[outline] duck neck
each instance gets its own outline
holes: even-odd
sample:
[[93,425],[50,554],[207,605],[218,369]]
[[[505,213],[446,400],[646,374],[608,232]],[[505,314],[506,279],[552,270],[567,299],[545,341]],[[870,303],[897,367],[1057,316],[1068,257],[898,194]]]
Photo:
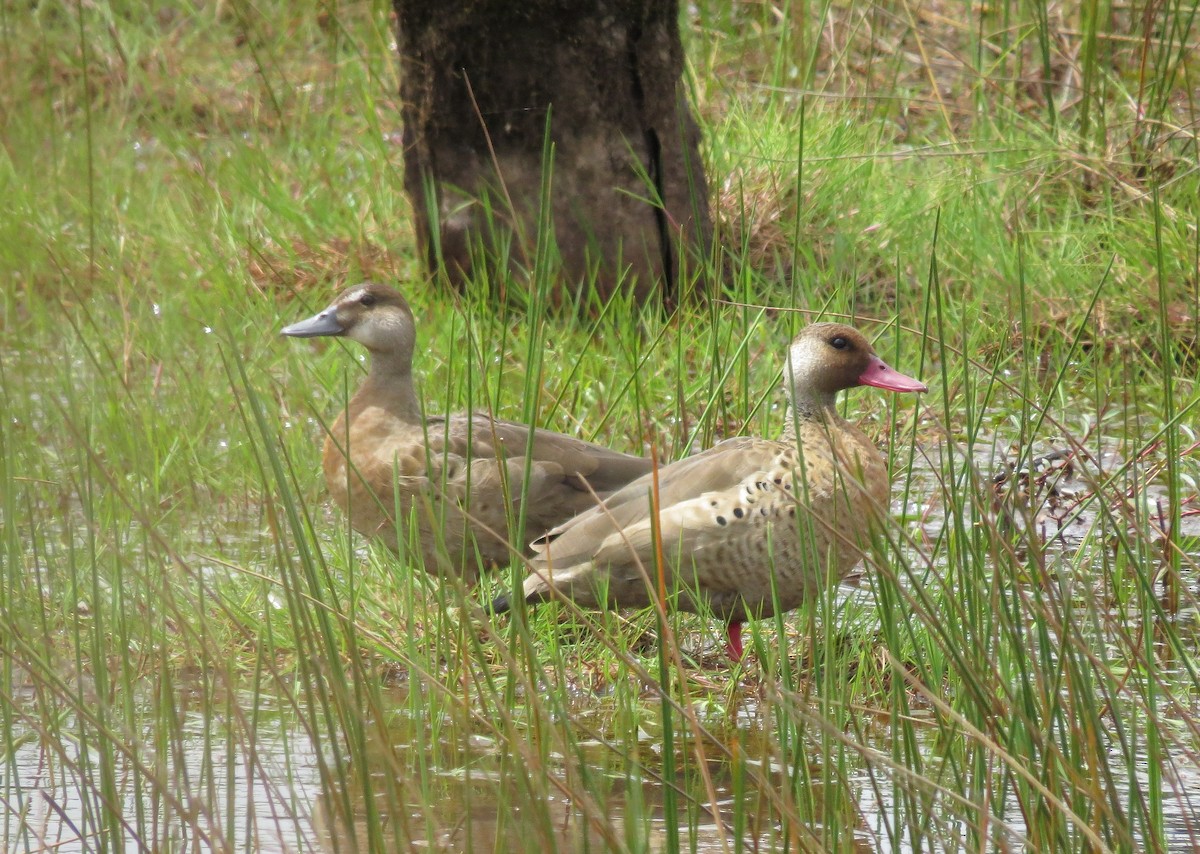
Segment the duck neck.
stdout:
[[410,364],[403,365],[373,352],[370,357],[370,366],[367,378],[354,396],[350,407],[353,413],[369,406],[380,408],[402,421],[417,422],[421,419],[421,407],[415,391]]
[[836,398],[835,394],[811,394],[797,395],[786,414],[782,441],[795,443],[801,426],[805,424],[819,424],[828,427],[836,425],[842,420],[836,408]]

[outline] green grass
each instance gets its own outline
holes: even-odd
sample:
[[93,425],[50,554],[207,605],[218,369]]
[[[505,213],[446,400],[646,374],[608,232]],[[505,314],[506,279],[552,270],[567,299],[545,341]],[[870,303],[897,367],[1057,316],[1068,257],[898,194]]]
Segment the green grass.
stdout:
[[[1188,850],[1200,835],[1200,755],[1196,402],[1200,290],[1195,10],[1184,2],[1142,11],[1115,6],[892,4],[704,5],[684,20],[690,70],[728,275],[721,300],[672,315],[615,304],[599,319],[526,315],[423,279],[401,184],[396,83],[387,4],[210,4],[184,9],[42,3],[0,11],[0,156],[2,315],[0,447],[0,836],[7,849],[405,849],[415,840],[457,849],[668,850],[986,848],[1025,844],[1036,850]],[[853,317],[892,363],[931,385],[918,404],[859,390],[846,409],[889,449],[896,519],[867,562],[863,584],[752,629],[753,663],[733,669],[719,656],[719,624],[690,615],[588,614],[558,605],[491,621],[472,607],[490,593],[434,584],[349,532],[319,483],[321,432],[361,377],[355,348],[279,339],[278,329],[325,304],[341,285],[367,276],[401,283],[419,318],[418,372],[430,412],[473,406],[670,460],[744,431],[774,436],[782,427],[779,363],[788,339],[809,316]],[[992,487],[992,472],[1057,447],[1076,450],[1075,490],[1056,508]],[[549,272],[540,267],[526,298],[543,299]]]

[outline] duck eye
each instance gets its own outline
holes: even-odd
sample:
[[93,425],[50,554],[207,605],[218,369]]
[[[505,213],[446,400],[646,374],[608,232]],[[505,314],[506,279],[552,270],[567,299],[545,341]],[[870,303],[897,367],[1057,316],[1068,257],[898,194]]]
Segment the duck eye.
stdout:
[[848,340],[845,337],[839,336],[834,338],[830,342],[831,346],[839,350],[844,350],[848,349],[850,345]]
[[368,292],[363,294],[359,299],[360,304],[367,307],[374,305],[377,301],[376,296]]

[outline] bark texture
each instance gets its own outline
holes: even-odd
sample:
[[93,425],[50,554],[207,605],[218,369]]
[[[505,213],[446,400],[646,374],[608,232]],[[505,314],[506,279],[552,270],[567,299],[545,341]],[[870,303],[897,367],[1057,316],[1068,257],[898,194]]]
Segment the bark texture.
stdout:
[[541,227],[551,225],[561,262],[560,287],[572,289],[593,281],[602,296],[626,286],[642,297],[657,291],[670,301],[692,287],[712,234],[698,129],[690,113],[683,84],[677,0],[464,0],[393,0],[398,21],[406,189],[414,206],[419,238],[431,270],[441,266],[459,287],[476,277],[475,263],[531,265]]

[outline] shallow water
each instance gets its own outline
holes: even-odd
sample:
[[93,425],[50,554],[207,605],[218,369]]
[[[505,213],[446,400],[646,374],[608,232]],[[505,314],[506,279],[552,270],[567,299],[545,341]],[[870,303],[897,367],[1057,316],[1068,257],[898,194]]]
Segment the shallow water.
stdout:
[[[752,849],[775,850],[787,841],[820,839],[821,828],[785,829],[765,806],[769,794],[738,782],[732,763],[713,757],[707,765],[721,822],[708,813],[694,766],[671,781],[683,792],[670,807],[667,787],[654,777],[664,769],[660,738],[644,731],[619,743],[635,745],[642,779],[630,784],[626,758],[599,740],[581,743],[572,759],[551,756],[540,776],[564,781],[533,797],[523,789],[525,767],[500,751],[495,740],[460,721],[414,719],[405,690],[393,688],[386,696],[387,726],[374,728],[372,754],[389,759],[370,771],[375,793],[368,803],[353,769],[341,776],[331,773],[332,753],[316,742],[294,707],[261,694],[237,696],[235,721],[224,719],[225,708],[197,709],[195,692],[179,691],[168,704],[140,697],[132,715],[114,709],[115,754],[80,740],[77,716],[69,710],[47,721],[30,685],[2,697],[12,723],[0,776],[0,849],[19,851],[90,851],[105,846],[103,812],[124,816],[125,826],[106,838],[131,850],[344,851],[374,847],[485,851],[523,849],[606,850],[613,841],[653,851],[669,849],[668,840],[682,827],[686,851],[724,851],[735,833]],[[955,850],[967,837],[968,827],[951,812],[940,817],[938,831],[913,845],[894,817],[910,814],[913,792],[887,764],[894,748],[888,726],[860,716],[837,795],[849,805],[838,846],[865,851]],[[1088,496],[1098,474],[1081,465],[1049,480],[1054,497],[1035,492],[1033,510],[1008,496],[1013,528],[1031,533],[1048,552],[1068,558],[1088,542],[1101,514]],[[1195,851],[1200,835],[1200,767],[1196,751],[1173,757],[1163,805],[1168,850]],[[931,543],[945,525],[937,449],[931,449],[913,471],[910,506],[896,508]],[[773,721],[751,677],[738,688],[728,720],[743,746],[773,737]],[[1021,847],[1025,828],[1019,808],[1011,802],[988,831],[994,847]],[[932,759],[942,747],[936,727],[918,728],[918,753]],[[1152,483],[1129,500],[1161,508],[1166,492]],[[606,714],[589,706],[600,700],[583,691],[571,713],[585,719]],[[1200,516],[1186,514],[1177,534],[1200,542]],[[813,814],[825,796],[821,767],[811,767]],[[785,770],[747,759],[771,785],[782,785]],[[870,607],[870,577],[858,590],[844,589],[840,595]],[[1001,471],[1003,462],[985,451],[974,458],[981,472]],[[1144,766],[1139,780],[1113,781],[1121,799],[1146,784]],[[1165,656],[1159,663],[1164,682],[1189,677]],[[1197,623],[1194,605],[1172,615],[1180,623]],[[1099,462],[1103,472],[1119,469],[1121,460],[1110,453]],[[566,792],[586,791],[593,802],[584,805]],[[1177,710],[1163,708],[1159,719],[1178,722]],[[164,738],[162,719],[169,713],[175,718]],[[1089,581],[1078,580],[1079,596],[1088,596]],[[371,839],[369,827],[383,828],[382,839]],[[374,824],[364,818],[372,810],[381,817]],[[606,732],[612,721],[600,721],[595,728]],[[580,789],[581,767],[589,779]],[[1163,514],[1142,513],[1151,522]]]
[[[119,760],[113,777],[127,825],[125,850],[249,850],[267,852],[304,852],[391,849],[399,850],[490,851],[529,850],[530,831],[514,789],[520,778],[504,766],[494,741],[471,734],[442,744],[440,752],[458,761],[428,764],[428,789],[439,796],[398,803],[380,793],[373,801],[383,818],[384,838],[370,845],[362,796],[349,796],[349,822],[342,786],[322,784],[320,755],[289,712],[262,712],[252,750],[193,710],[182,717],[182,738],[171,754],[175,783],[167,787],[185,803],[176,811],[150,796],[149,774]],[[606,827],[603,832],[568,795],[551,789],[534,821],[540,828],[548,818],[553,835],[544,840],[545,850],[608,850],[605,833],[632,834],[647,851],[668,851],[667,837],[684,827],[685,847],[700,852],[724,851],[733,833],[735,790],[728,763],[709,762],[718,805],[725,823],[723,833],[711,816],[695,808],[679,808],[674,822],[665,820],[663,786],[649,779],[641,783],[631,829],[624,826],[630,805],[626,783],[608,747],[597,742],[581,746],[595,757],[592,767],[601,783],[590,787]],[[0,840],[5,850],[85,852],[103,845],[95,833],[99,797],[82,768],[88,760],[82,747],[65,756],[47,749],[26,726],[14,729],[15,751],[6,759],[0,784]],[[862,851],[914,851],[890,823],[898,799],[905,798],[879,764],[851,759],[848,786],[854,805],[853,837],[841,840],[846,849]],[[1177,794],[1164,803],[1168,851],[1194,851],[1200,833],[1200,764],[1180,761],[1172,787]],[[765,818],[762,827],[743,829],[742,842],[756,850],[778,850],[785,844],[777,822]],[[1021,816],[1014,808],[992,827],[993,844],[1020,848],[1023,838]],[[426,726],[398,711],[390,728],[398,742],[386,747],[403,755],[413,734]],[[762,736],[760,710],[748,700],[739,715],[741,740]],[[890,749],[885,726],[875,726],[862,733],[862,748],[886,755]],[[642,732],[640,758],[653,757],[657,744]],[[966,828],[951,825],[940,832],[944,839],[965,838]],[[920,850],[955,850],[934,844],[925,836]],[[936,750],[936,734],[930,731],[922,750]],[[741,796],[752,804],[758,793],[748,789]],[[551,764],[552,773],[563,774],[566,766]],[[404,696],[393,696],[397,708],[404,708]],[[813,786],[813,797],[821,798],[821,783]],[[140,759],[153,767],[148,748]],[[780,768],[768,774],[779,781]]]
[[[112,771],[113,787],[125,825],[124,850],[220,850],[228,844],[231,849],[270,852],[295,852],[324,850],[310,818],[322,790],[313,746],[305,737],[283,737],[270,730],[286,725],[285,718],[266,716],[253,750],[226,740],[227,734],[206,726],[202,715],[190,712],[182,718],[183,736],[167,755],[158,756],[148,743],[138,746],[140,769],[130,757],[119,758]],[[31,727],[18,725],[12,731],[16,747],[0,771],[0,847],[7,851],[86,852],[103,847],[108,840],[100,831],[98,816],[110,795],[99,790],[103,762],[98,751],[68,739],[57,742],[40,740]],[[171,781],[163,788],[152,781],[169,766]],[[181,801],[177,807],[163,806],[162,789]],[[63,731],[70,732],[76,723],[69,717],[57,722]],[[153,725],[147,712],[147,730]]]

